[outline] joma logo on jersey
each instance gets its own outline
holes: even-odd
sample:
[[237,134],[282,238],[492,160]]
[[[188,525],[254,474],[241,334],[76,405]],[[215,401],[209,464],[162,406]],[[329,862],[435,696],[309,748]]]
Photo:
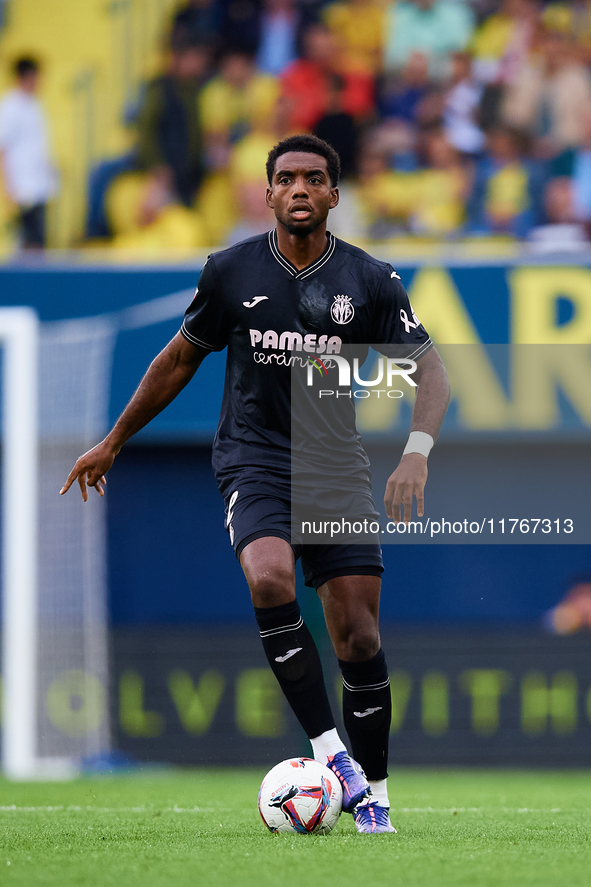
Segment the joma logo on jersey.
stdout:
[[334,296],[335,300],[330,309],[331,317],[337,324],[342,325],[349,323],[354,318],[354,307],[351,301],[351,297],[347,295],[338,295]]
[[274,349],[284,351],[302,351],[317,354],[337,354],[341,351],[342,340],[337,336],[330,337],[326,335],[308,334],[303,336],[297,332],[286,331],[279,333],[273,330],[268,330],[264,332],[254,329],[249,330],[252,348],[257,347],[264,349]]

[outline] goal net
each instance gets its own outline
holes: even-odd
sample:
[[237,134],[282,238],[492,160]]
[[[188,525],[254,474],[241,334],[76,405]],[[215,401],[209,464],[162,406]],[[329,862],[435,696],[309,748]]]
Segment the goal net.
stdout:
[[110,751],[108,695],[108,664],[105,508],[92,498],[84,505],[80,496],[59,500],[58,493],[77,456],[103,436],[108,418],[110,370],[116,326],[109,318],[39,324],[32,309],[0,309],[0,341],[3,347],[2,508],[2,652],[3,702],[2,760],[5,774],[13,778],[58,778],[75,771],[81,759]]
[[76,488],[61,499],[58,494],[77,457],[103,437],[107,429],[113,352],[118,332],[150,326],[181,317],[194,292],[184,290],[107,315],[41,324],[30,308],[0,308],[0,348],[2,359],[2,624],[2,762],[5,775],[17,779],[66,777],[75,774],[83,760],[108,755],[111,748],[109,701],[106,504],[94,494],[84,504]]

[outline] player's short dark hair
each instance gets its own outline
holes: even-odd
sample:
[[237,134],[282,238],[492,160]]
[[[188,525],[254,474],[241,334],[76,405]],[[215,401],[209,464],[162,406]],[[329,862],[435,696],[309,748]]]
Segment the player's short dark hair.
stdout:
[[19,78],[26,76],[32,73],[38,73],[40,67],[38,61],[34,58],[28,56],[18,58],[14,63],[13,68],[14,74]]
[[320,155],[326,159],[328,172],[332,187],[337,187],[341,169],[339,155],[331,145],[314,135],[303,134],[288,137],[279,142],[269,153],[266,164],[267,180],[271,186],[276,163],[279,157],[290,152],[299,152]]

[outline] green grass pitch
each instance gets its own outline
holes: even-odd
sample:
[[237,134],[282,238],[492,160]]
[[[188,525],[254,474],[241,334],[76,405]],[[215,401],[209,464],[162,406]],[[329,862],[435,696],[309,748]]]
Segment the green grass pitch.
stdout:
[[4,887],[82,886],[87,887],[189,887],[219,885],[267,887],[328,884],[338,887],[537,887],[588,887],[591,883],[591,774],[587,772],[449,771],[410,770],[392,771],[390,782],[392,817],[399,835],[357,836],[350,816],[344,815],[330,837],[271,835],[262,825],[255,802],[263,773],[255,770],[144,771],[131,775],[83,779],[64,784],[0,782],[0,884]]

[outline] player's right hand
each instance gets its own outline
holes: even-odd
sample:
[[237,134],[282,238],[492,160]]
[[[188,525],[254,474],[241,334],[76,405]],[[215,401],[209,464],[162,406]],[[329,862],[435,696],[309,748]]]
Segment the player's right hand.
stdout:
[[103,497],[106,483],[106,474],[112,465],[117,454],[107,442],[103,441],[78,458],[65,483],[60,491],[60,495],[65,494],[77,478],[83,501],[87,502],[88,494],[87,486],[94,487],[99,495]]

